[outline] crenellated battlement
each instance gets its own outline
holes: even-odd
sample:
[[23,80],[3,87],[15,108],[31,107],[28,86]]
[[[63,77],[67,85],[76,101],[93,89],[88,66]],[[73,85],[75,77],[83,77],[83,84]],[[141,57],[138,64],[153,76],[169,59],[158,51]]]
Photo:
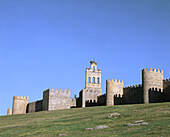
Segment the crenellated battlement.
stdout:
[[71,91],[69,88],[67,91],[66,87],[64,90],[62,89],[59,90],[57,87],[56,91],[53,87],[52,90],[49,92],[55,92],[62,93],[60,92],[65,93],[70,93]]
[[163,70],[157,69],[153,68],[155,69],[149,68],[151,69],[145,68],[147,69],[143,69],[143,71],[156,72],[163,74]]
[[124,88],[124,89],[135,88],[141,88],[142,86],[142,84],[138,84],[138,86],[136,83],[136,85],[125,87]]
[[163,89],[155,87],[153,87],[149,89],[149,91],[158,92],[163,92]]
[[16,99],[21,100],[28,100],[29,98],[30,97],[20,96],[16,96],[12,97],[16,100]]
[[118,98],[122,98],[124,96],[120,94],[115,94],[114,97]]
[[49,92],[62,93],[69,93],[70,95],[71,90],[69,88],[67,91],[66,87],[63,91],[63,89],[58,89],[57,87],[56,91],[53,87],[52,89],[48,88],[49,89],[44,90],[44,92],[49,91]]
[[170,82],[170,78],[169,79],[165,79],[162,81],[166,82]]
[[106,79],[107,83],[120,83],[124,84],[124,81],[123,80],[111,79],[112,80],[108,79],[107,80]]

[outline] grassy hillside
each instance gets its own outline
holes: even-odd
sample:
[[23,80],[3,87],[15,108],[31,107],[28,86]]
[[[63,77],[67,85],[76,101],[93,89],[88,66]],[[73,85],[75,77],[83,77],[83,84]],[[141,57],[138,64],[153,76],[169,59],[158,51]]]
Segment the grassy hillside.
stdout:
[[[146,105],[142,104],[136,105],[122,105],[111,107],[102,106],[102,107],[78,108],[73,109],[69,110],[46,111],[26,114],[6,116],[0,116],[0,136],[8,137],[15,136],[59,136],[59,134],[66,134],[71,137],[91,137],[95,136],[99,137],[116,136],[137,136],[135,137],[144,136],[154,136],[152,137],[160,136],[165,137],[170,136],[170,103],[157,103],[151,104]],[[127,126],[128,123],[133,123],[138,120],[143,120],[149,124],[147,125]],[[89,131],[84,128],[92,128],[97,126],[102,125],[109,126],[109,128],[104,129],[100,129]],[[110,114],[115,112],[122,114],[119,117],[111,119],[106,117]]]

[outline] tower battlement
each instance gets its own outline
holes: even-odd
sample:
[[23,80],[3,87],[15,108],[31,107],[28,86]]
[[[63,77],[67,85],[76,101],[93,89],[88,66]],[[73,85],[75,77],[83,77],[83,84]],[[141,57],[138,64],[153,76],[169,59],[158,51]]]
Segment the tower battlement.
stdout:
[[13,99],[14,99],[17,100],[15,99],[20,100],[29,100],[29,97],[21,96],[14,96]]
[[123,80],[111,79],[112,80],[108,79],[107,78],[106,82],[111,83],[120,83],[124,84],[124,81]]
[[143,71],[156,72],[163,74],[163,70],[157,69],[153,68],[155,69],[149,68],[151,69],[146,68],[146,69],[141,70]]

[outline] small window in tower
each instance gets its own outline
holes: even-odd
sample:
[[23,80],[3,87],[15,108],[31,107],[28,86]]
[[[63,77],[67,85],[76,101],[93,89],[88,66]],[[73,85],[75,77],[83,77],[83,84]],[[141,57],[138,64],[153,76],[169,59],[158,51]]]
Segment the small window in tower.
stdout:
[[92,83],[95,83],[95,77],[93,77]]
[[95,67],[93,67],[93,71],[95,71]]
[[97,79],[97,84],[99,84],[99,76]]
[[88,83],[92,82],[91,81],[90,79],[92,78],[88,77]]

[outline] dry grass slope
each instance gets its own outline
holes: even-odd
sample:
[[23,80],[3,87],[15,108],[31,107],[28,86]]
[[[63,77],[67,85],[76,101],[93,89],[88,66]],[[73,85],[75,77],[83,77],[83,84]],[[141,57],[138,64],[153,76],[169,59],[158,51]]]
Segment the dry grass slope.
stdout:
[[[80,108],[68,110],[47,111],[25,114],[20,115],[2,116],[0,118],[0,136],[8,137],[12,137],[14,136],[18,137],[23,136],[45,136],[43,137],[50,136],[59,136],[59,134],[66,134],[70,137],[99,137],[122,136],[137,136],[135,137],[144,136],[152,136],[150,137],[160,136],[165,137],[170,136],[170,103],[155,103],[146,105],[142,104],[134,105],[124,105],[109,107],[104,106],[100,107]],[[149,123],[149,125],[127,126],[128,123],[132,123],[139,120],[143,120]],[[100,125],[110,126],[108,127],[110,128],[94,130],[90,131],[91,130],[85,130],[85,128],[92,128]],[[122,114],[116,118],[111,119],[106,117],[110,114],[116,112]]]

